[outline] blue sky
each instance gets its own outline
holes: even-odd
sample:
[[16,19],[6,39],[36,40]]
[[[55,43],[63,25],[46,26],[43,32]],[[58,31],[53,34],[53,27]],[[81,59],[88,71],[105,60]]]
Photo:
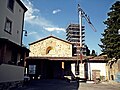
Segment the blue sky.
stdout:
[[67,27],[70,23],[78,23],[78,17],[77,8],[77,4],[79,3],[81,7],[86,13],[88,16],[89,14],[90,19],[97,31],[98,32],[94,32],[86,21],[83,18],[83,25],[85,25],[85,42],[89,49],[92,50],[94,49],[99,55],[101,52],[101,48],[97,45],[101,43],[100,40],[102,37],[101,33],[104,31],[105,27],[106,26],[102,23],[107,19],[107,13],[108,13],[111,6],[116,0],[22,0],[22,1],[28,9],[29,10],[25,13],[25,17],[24,28],[26,31],[27,29],[28,35],[26,38],[24,35],[23,39],[23,43],[29,48],[29,46],[28,44],[35,41],[51,35],[51,34],[64,40],[66,39],[66,33],[65,31]]

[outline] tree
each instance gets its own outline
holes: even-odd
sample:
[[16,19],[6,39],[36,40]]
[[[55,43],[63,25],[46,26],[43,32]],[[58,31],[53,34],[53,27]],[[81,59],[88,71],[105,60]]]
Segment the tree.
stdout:
[[112,6],[110,9],[110,12],[107,13],[108,17],[106,21],[104,23],[106,26],[106,30],[105,28],[104,33],[102,33],[103,38],[101,38],[102,45],[98,45],[102,48],[102,52],[106,54],[107,54],[108,58],[114,58],[112,57],[116,58],[120,58],[120,35],[118,35],[118,31],[120,28],[120,1],[116,1]]
[[90,56],[90,51],[87,45],[86,46],[86,56]]
[[95,50],[92,50],[91,56],[97,56],[95,52]]

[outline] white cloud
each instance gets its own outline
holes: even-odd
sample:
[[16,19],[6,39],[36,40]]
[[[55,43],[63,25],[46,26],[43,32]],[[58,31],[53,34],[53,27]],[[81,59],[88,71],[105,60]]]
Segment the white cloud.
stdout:
[[33,4],[28,0],[22,0],[23,4],[24,3],[28,10],[27,11],[25,14],[25,20],[29,22],[31,20],[32,20],[38,16],[33,15],[35,14],[33,13],[39,13],[39,10],[33,7]]
[[59,12],[61,12],[61,10],[60,9],[56,9],[55,11],[54,9],[52,13],[55,14]]
[[45,28],[46,30],[51,31],[64,31],[65,33],[65,29],[63,28],[54,27],[52,28]]
[[[29,1],[31,0],[22,0],[23,4],[24,3],[28,10],[27,11],[25,14],[25,21],[31,24],[32,25],[36,25],[43,28],[44,29],[48,31],[64,31],[63,28],[56,27],[56,26],[51,23],[53,22],[51,22],[45,18],[40,15],[40,10],[35,8],[34,5]],[[61,11],[62,10],[57,9],[59,10],[54,11],[54,14]]]
[[33,31],[34,32],[30,32],[26,35],[30,36],[29,35],[37,34],[37,32]]

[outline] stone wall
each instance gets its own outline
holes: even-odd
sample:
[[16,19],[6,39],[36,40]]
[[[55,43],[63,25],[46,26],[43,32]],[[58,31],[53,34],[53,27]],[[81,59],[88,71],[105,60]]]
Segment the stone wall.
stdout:
[[48,38],[44,40],[42,40],[38,42],[31,45],[30,46],[30,56],[41,56],[44,57],[42,56],[49,57],[72,57],[72,44],[66,42],[62,40],[57,39],[55,38],[52,37]]
[[120,77],[118,77],[118,75],[120,72],[120,59],[116,60],[117,59],[114,60],[113,58],[111,61],[110,59],[106,66],[107,70],[106,74],[107,72],[107,79],[110,80],[115,80],[119,79],[120,81]]

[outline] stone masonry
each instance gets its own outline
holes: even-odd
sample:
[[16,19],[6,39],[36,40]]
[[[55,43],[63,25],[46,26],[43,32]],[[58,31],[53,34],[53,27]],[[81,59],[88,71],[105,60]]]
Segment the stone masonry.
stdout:
[[41,57],[39,56],[45,57],[43,56],[48,57],[72,57],[72,44],[66,41],[60,39],[56,39],[58,38],[52,36],[52,37],[47,38],[39,41],[33,44],[30,44],[30,49],[31,53],[30,51],[30,57],[34,56],[35,57],[39,57],[37,56]]

